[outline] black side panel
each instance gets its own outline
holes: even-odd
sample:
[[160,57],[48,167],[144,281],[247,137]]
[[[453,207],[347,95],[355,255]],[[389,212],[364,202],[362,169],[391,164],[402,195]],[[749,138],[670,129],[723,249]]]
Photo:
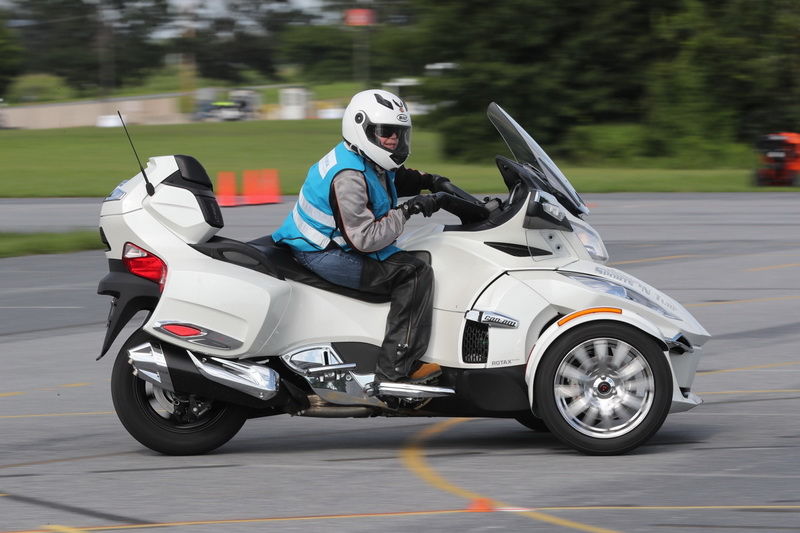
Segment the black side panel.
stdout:
[[98,294],[111,296],[114,298],[108,319],[106,334],[99,358],[103,357],[121,330],[137,312],[144,310],[150,311],[154,310],[160,297],[160,290],[158,284],[131,274],[124,266],[121,260],[109,259],[109,272],[100,282],[98,288]]
[[346,363],[356,363],[356,372],[360,374],[366,374],[375,372],[378,359],[380,355],[381,346],[358,342],[341,342],[337,343],[332,343],[334,350],[343,358]]
[[457,394],[453,397],[437,398],[433,399],[426,409],[444,414],[451,414],[455,416],[503,416],[512,417],[530,413],[530,404],[527,397],[527,386],[524,378],[526,365],[488,369],[461,369],[443,368],[443,374],[439,379],[438,386],[455,388]]

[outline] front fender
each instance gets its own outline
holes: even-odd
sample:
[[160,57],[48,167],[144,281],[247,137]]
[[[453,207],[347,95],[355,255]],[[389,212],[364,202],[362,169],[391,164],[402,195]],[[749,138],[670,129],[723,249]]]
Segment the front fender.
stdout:
[[525,377],[532,409],[537,412],[533,401],[535,397],[533,389],[537,370],[540,362],[549,347],[558,339],[573,329],[592,322],[607,321],[622,323],[641,331],[653,338],[665,353],[665,357],[669,361],[673,380],[674,391],[673,404],[680,401],[686,401],[676,380],[672,363],[666,353],[670,348],[658,327],[640,315],[628,310],[610,307],[600,307],[580,310],[558,320],[548,327],[536,341],[528,358]]

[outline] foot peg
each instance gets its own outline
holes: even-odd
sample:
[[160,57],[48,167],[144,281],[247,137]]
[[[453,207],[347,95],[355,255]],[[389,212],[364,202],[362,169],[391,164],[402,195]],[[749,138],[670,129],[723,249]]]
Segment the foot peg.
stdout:
[[364,393],[368,396],[388,396],[402,398],[411,398],[416,399],[440,397],[447,396],[455,394],[455,390],[448,388],[414,384],[387,382],[373,382],[368,384],[364,388]]

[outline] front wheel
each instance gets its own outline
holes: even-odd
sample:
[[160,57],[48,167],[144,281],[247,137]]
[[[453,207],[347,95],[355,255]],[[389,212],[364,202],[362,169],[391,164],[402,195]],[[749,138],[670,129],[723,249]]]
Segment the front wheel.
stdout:
[[579,451],[593,455],[610,455],[626,453],[640,446],[655,434],[663,423],[669,411],[673,389],[671,370],[663,352],[653,338],[638,330],[617,323],[604,322],[580,326],[554,342],[544,355],[533,385],[538,412],[552,432],[564,442]]
[[143,445],[155,451],[170,455],[191,455],[204,454],[226,443],[240,430],[248,417],[244,408],[222,402],[189,394],[177,393],[165,390],[133,375],[133,367],[128,363],[129,355],[128,350],[147,342],[159,342],[139,329],[125,342],[115,361],[111,378],[112,400],[119,419],[131,435]]

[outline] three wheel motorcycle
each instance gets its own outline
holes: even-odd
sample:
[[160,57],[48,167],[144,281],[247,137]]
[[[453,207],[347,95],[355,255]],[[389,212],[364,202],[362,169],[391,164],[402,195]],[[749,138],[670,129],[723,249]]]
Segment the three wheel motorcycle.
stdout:
[[422,360],[441,365],[443,372],[435,384],[373,383],[375,364],[383,337],[389,302],[384,298],[329,284],[300,265],[289,250],[264,237],[247,243],[216,235],[224,223],[207,173],[196,159],[181,155],[153,157],[137,176],[120,184],[103,203],[100,224],[110,271],[99,284],[98,293],[113,297],[101,358],[122,330],[142,310],[147,317],[121,347],[114,363],[111,380],[113,404],[123,425],[140,443],[158,452],[177,455],[206,453],[228,442],[249,418],[286,414],[311,417],[497,417],[514,419],[535,430],[550,431],[567,445],[586,454],[621,454],[639,447],[657,432],[670,412],[686,411],[702,402],[691,390],[701,350],[710,335],[678,302],[636,278],[606,265],[608,253],[598,233],[585,220],[588,208],[560,170],[528,133],[496,104],[490,104],[487,115],[514,155],[495,159],[508,196],[479,200],[451,183],[439,200],[461,223],[448,225],[433,223],[403,235],[396,245],[429,261],[435,272],[433,327],[429,348]]

